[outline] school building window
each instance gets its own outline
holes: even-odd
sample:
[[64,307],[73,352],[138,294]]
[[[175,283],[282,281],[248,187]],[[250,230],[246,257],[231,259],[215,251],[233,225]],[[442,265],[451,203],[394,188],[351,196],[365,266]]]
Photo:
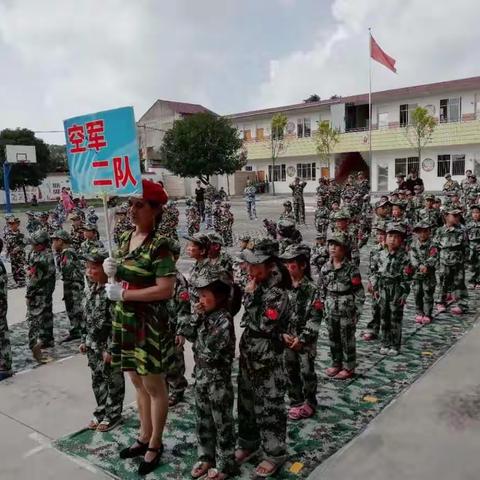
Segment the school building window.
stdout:
[[245,165],[245,171],[253,171],[253,166],[251,166],[247,165],[246,167]]
[[453,155],[452,158],[452,175],[455,176],[461,176],[465,175],[465,155]]
[[297,136],[298,138],[309,137],[311,136],[311,120],[308,118],[302,118],[297,120]]
[[417,108],[417,104],[403,104],[401,105],[400,106],[400,126],[403,127],[407,126],[407,125],[411,124],[411,116],[413,111]]
[[400,158],[395,159],[395,176],[402,174],[406,176],[411,173],[413,169],[419,170],[419,159],[415,156],[416,157]]
[[461,97],[457,97],[453,98],[445,99],[440,100],[440,123],[452,122],[456,122],[460,121],[461,115]]
[[316,180],[316,163],[308,163],[304,164],[297,164],[296,168],[297,174],[298,177],[302,180],[308,181],[312,180]]
[[285,163],[280,165],[275,165],[273,169],[271,164],[268,168],[269,173],[269,177],[270,181],[280,181],[285,182],[286,180],[286,167]]
[[243,131],[243,138],[246,142],[247,141],[251,140],[251,130],[249,129]]
[[380,191],[388,191],[388,165],[384,166],[377,165],[377,190]]
[[465,155],[461,154],[456,154],[452,155],[448,154],[438,155],[437,160],[437,177],[443,177],[447,173],[451,173],[452,176],[463,176],[465,173]]

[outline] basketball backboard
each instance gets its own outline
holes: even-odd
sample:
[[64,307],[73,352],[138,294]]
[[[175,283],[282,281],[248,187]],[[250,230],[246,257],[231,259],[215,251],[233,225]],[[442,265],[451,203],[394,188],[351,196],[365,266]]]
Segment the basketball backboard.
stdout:
[[10,145],[6,145],[6,159],[7,163],[14,164],[25,164],[36,163],[36,155],[35,146]]

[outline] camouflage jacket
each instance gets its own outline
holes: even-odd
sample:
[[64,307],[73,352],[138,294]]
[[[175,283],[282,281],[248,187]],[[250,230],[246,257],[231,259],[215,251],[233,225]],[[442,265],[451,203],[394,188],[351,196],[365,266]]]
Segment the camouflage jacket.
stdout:
[[99,240],[86,240],[82,242],[80,249],[81,255],[84,256],[91,252],[92,250],[96,249],[103,248],[103,242]]
[[86,295],[84,304],[85,314],[85,321],[82,331],[82,343],[93,350],[98,352],[109,351],[110,345],[112,326],[112,320],[114,316],[113,309],[114,303],[108,300],[105,290],[105,286],[97,283],[91,283],[85,290]]
[[83,267],[81,263],[80,258],[76,251],[72,248],[65,248],[59,256],[59,267],[65,287],[72,284],[84,284],[84,276]]
[[295,217],[292,211],[290,210],[291,211],[284,210],[281,215],[280,214],[279,220],[290,220],[294,222],[295,222]]
[[80,249],[81,244],[84,240],[83,233],[83,229],[80,225],[80,227],[74,227],[73,224],[70,231],[70,235],[72,240],[72,246],[76,249]]
[[442,188],[442,189],[444,192],[455,191],[459,191],[462,189],[461,188],[457,181],[453,180],[449,180],[445,182]]
[[467,223],[466,228],[467,233],[471,250],[480,251],[480,221],[473,221],[473,220]]
[[0,317],[7,315],[7,299],[8,277],[6,269],[2,260],[0,258]]
[[120,239],[123,234],[128,231],[133,229],[133,226],[128,218],[126,218],[119,221],[115,224],[113,233],[114,241],[115,244],[118,245],[120,244]]
[[303,198],[303,193],[304,189],[307,184],[306,182],[301,182],[297,184],[293,183],[289,185],[289,187],[292,191],[292,196],[294,201],[296,201]]
[[316,245],[312,248],[311,257],[311,265],[315,266],[318,269],[319,273],[321,269],[329,259],[328,245],[319,246],[321,245]]
[[234,216],[232,212],[230,211],[222,211],[220,219],[220,227],[221,231],[228,231],[232,229],[234,222]]
[[369,256],[368,278],[371,285],[373,280],[372,277],[376,272],[378,268],[378,259],[381,252],[386,249],[385,245],[377,243],[371,248]]
[[468,242],[465,231],[460,226],[452,227],[448,227],[445,225],[438,229],[437,230],[434,239],[434,244],[440,252],[440,264],[451,266],[458,264],[463,264],[467,258]]
[[[435,275],[435,270],[438,263],[438,249],[434,246],[432,238],[427,240],[428,241],[421,243],[417,238],[412,241],[410,247],[409,254],[411,266],[415,269],[413,276],[416,279],[423,279],[429,276]],[[419,266],[424,266],[428,268],[427,272],[423,273],[419,271]]]
[[35,232],[39,227],[40,226],[40,222],[37,219],[33,218],[31,219],[29,219],[26,225],[26,229],[29,234],[31,234]]
[[169,315],[169,320],[170,326],[174,334],[179,335],[189,336],[187,331],[190,325],[191,310],[189,288],[188,282],[182,273],[177,271],[173,297],[167,301],[167,308]]
[[[343,302],[348,300],[351,308],[353,306],[357,315],[360,314],[365,298],[365,294],[360,273],[357,267],[350,261],[345,258],[340,268],[336,269],[330,259],[321,269],[320,284],[322,296],[326,301],[330,298],[341,298]],[[350,301],[353,296],[353,302]]]
[[293,287],[288,293],[289,301],[291,308],[290,322],[288,328],[288,333],[298,337],[301,342],[305,344],[309,344],[316,342],[320,325],[323,315],[323,303],[321,300],[319,290],[312,280],[304,277],[297,287]]
[[27,296],[36,295],[46,293],[54,290],[56,277],[56,272],[53,254],[51,250],[48,248],[39,252],[32,250],[29,252],[27,260]]
[[438,209],[431,208],[433,209],[423,208],[417,211],[417,221],[421,221],[425,222],[429,224],[434,228],[436,228],[442,225],[442,219],[441,214]]
[[324,225],[324,224],[329,222],[330,213],[330,209],[325,206],[323,207],[318,207],[315,211],[315,224],[316,226],[320,225]]
[[192,224],[199,224],[201,219],[200,220],[200,215],[196,206],[188,206],[185,213],[187,222],[189,225]]
[[210,266],[211,265],[219,266],[223,269],[230,273],[234,272],[233,271],[233,259],[230,254],[224,251],[221,251],[219,257],[215,258],[216,259],[210,258],[209,259]]
[[5,237],[5,244],[7,255],[11,256],[21,252],[24,252],[26,244],[25,238],[24,234],[19,231],[14,232],[10,231]]
[[191,308],[192,314],[194,305],[199,301],[197,290],[193,285],[198,279],[200,277],[204,276],[207,271],[211,268],[210,260],[208,258],[201,260],[197,261],[193,266],[190,272],[190,276],[188,284]]
[[244,196],[246,201],[248,202],[253,201],[255,200],[256,188],[253,186],[247,186],[244,190]]
[[411,265],[408,255],[404,249],[400,247],[397,251],[390,253],[388,249],[384,249],[379,253],[376,264],[376,269],[371,276],[371,281],[374,291],[378,291],[387,286],[396,286],[396,294],[402,299],[406,299],[409,293],[411,279],[414,271]]

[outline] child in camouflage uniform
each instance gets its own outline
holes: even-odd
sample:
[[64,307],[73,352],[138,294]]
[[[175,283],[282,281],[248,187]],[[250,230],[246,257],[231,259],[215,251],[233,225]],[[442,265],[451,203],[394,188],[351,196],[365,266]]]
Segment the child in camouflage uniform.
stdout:
[[209,261],[212,266],[218,266],[229,273],[233,275],[233,265],[234,261],[230,254],[223,250],[222,248],[224,244],[222,238],[218,233],[214,232],[209,232],[207,236],[210,242],[208,253]]
[[69,334],[62,342],[68,342],[80,338],[82,326],[84,321],[82,305],[82,301],[85,284],[84,281],[83,269],[79,255],[72,247],[72,240],[69,234],[64,230],[59,230],[52,235],[53,245],[53,250],[59,254],[59,268],[61,272],[63,281],[65,306],[70,323],[70,329]]
[[[1,259],[0,260],[0,381],[13,375],[12,368],[12,358],[11,345],[9,335],[9,330],[7,320],[7,309],[8,305],[7,300],[7,285],[8,279],[5,267]],[[0,240],[0,252],[4,246],[2,240]]]
[[327,237],[326,233],[320,233],[316,235],[316,242],[311,254],[311,264],[315,269],[316,274],[320,276],[321,269],[326,262],[328,261],[329,257],[328,247],[326,243],[326,239]]
[[387,224],[386,231],[386,248],[379,253],[377,260],[377,265],[371,279],[373,294],[379,302],[380,307],[382,346],[380,350],[380,354],[393,356],[398,355],[401,347],[403,312],[407,297],[410,290],[410,282],[414,271],[410,264],[409,258],[404,247],[405,227],[397,224]]
[[311,277],[310,270],[310,249],[306,244],[290,245],[280,257],[284,262],[290,274],[293,286],[288,293],[292,311],[287,333],[283,334],[283,338],[287,347],[284,353],[285,367],[288,379],[288,390],[291,406],[289,410],[288,417],[292,420],[306,419],[314,415],[317,405],[316,393],[317,389],[317,376],[315,370],[315,361],[317,350],[318,333],[323,313],[323,303],[320,298],[320,294]]
[[193,236],[194,234],[199,232],[200,228],[200,222],[201,220],[199,211],[197,205],[190,199],[186,199],[186,208],[187,232],[187,236]]
[[31,211],[27,211],[26,213],[27,217],[27,222],[26,229],[29,234],[33,234],[38,228],[40,224],[38,220],[36,219],[35,214],[35,213]]
[[213,228],[215,232],[221,234],[222,230],[222,216],[223,214],[221,206],[221,201],[219,200],[215,200],[213,204],[212,219],[213,217]]
[[196,307],[199,317],[196,331],[188,339],[193,342],[195,384],[194,389],[197,421],[198,459],[191,472],[193,478],[206,478],[220,480],[233,476],[239,471],[234,458],[235,438],[235,430],[233,414],[234,394],[231,376],[233,359],[235,355],[235,336],[233,318],[227,307],[232,286],[229,275],[217,269],[212,269],[196,279],[194,285],[199,295],[199,301]]
[[323,198],[317,198],[317,207],[315,211],[315,226],[318,232],[326,235],[328,227],[330,212],[330,210],[325,206]]
[[446,303],[451,301],[451,313],[455,315],[459,315],[467,311],[468,305],[468,295],[465,283],[465,262],[467,261],[468,249],[468,242],[466,234],[464,230],[460,225],[460,220],[461,210],[454,209],[446,212],[445,221],[445,225],[439,228],[436,232],[434,239],[434,243],[439,251],[439,263],[437,271],[437,283],[436,300],[438,314],[447,310]]
[[466,226],[469,242],[469,262],[472,275],[469,281],[473,288],[480,289],[480,205],[473,205],[470,207],[471,219]]
[[91,251],[95,249],[103,249],[103,242],[99,239],[99,235],[98,230],[96,224],[86,223],[83,227],[83,232],[82,236],[86,239],[82,242],[80,252],[84,257]]
[[120,369],[112,369],[110,349],[112,329],[113,309],[113,303],[108,300],[105,291],[105,284],[109,281],[101,265],[108,256],[108,252],[104,250],[91,249],[85,256],[86,263],[86,274],[89,281],[89,285],[86,290],[86,296],[84,305],[85,311],[85,322],[82,326],[82,339],[79,349],[81,353],[86,354],[92,377],[92,387],[97,405],[93,413],[93,417],[88,426],[89,429],[104,432],[111,430],[121,422],[125,388],[124,375]]
[[33,248],[29,253],[27,260],[27,281],[26,294],[27,316],[29,346],[35,359],[40,363],[50,360],[43,357],[41,349],[53,345],[53,326],[52,297],[55,286],[56,274],[55,265],[52,252],[49,247],[50,239],[47,233],[43,230],[38,230],[29,237]]
[[81,245],[84,240],[83,233],[83,222],[81,217],[77,214],[73,214],[71,218],[72,223],[70,232],[71,244],[75,251],[80,251]]
[[435,272],[438,261],[438,250],[433,244],[431,236],[431,226],[425,223],[420,222],[415,225],[414,230],[416,237],[412,242],[409,253],[411,265],[415,270],[412,285],[415,299],[416,311],[416,315],[415,319],[416,323],[427,324],[431,323],[436,282]]
[[322,292],[325,304],[324,314],[329,336],[332,366],[326,370],[326,375],[339,380],[346,380],[354,375],[356,364],[356,341],[355,337],[356,323],[361,311],[365,298],[360,272],[353,262],[348,259],[349,251],[349,241],[345,234],[337,232],[327,236],[330,259],[322,268],[320,277]]
[[248,265],[249,273],[251,279],[246,288],[243,302],[245,310],[241,322],[244,329],[240,342],[240,353],[238,383],[238,448],[235,453],[237,463],[244,463],[258,454],[261,446],[265,454],[263,461],[256,468],[255,474],[262,477],[273,476],[287,459],[286,438],[286,426],[287,420],[285,400],[286,384],[283,359],[284,346],[282,334],[287,332],[290,313],[291,313],[287,292],[291,285],[291,280],[288,272],[278,259],[278,243],[270,239],[263,239],[256,242],[253,251],[247,250],[241,253]]
[[234,216],[231,210],[231,205],[229,202],[225,202],[222,204],[221,231],[223,237],[224,245],[228,247],[233,246],[233,234],[232,232],[234,220]]
[[292,221],[295,222],[295,216],[294,216],[292,204],[290,200],[283,201],[283,205],[284,209],[279,218],[279,220],[287,220],[287,219]]
[[17,286],[22,287],[25,285],[25,249],[26,243],[24,234],[19,231],[20,220],[16,217],[7,219],[7,221],[10,228],[8,233],[5,238],[7,254],[9,256],[11,264],[12,274]]
[[120,243],[120,239],[123,233],[133,228],[132,224],[128,216],[128,204],[125,203],[116,208],[115,215],[115,224],[113,234],[114,243],[118,246]]

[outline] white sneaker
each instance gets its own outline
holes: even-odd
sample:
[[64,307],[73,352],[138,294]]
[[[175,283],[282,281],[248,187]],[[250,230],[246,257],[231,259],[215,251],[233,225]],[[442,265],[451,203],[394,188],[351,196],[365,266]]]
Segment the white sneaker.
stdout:
[[397,356],[399,353],[399,351],[393,348],[389,348],[391,349],[388,349],[388,351],[387,355],[390,356]]
[[380,354],[383,355],[388,355],[389,349],[390,348],[385,347],[381,347],[380,350]]

